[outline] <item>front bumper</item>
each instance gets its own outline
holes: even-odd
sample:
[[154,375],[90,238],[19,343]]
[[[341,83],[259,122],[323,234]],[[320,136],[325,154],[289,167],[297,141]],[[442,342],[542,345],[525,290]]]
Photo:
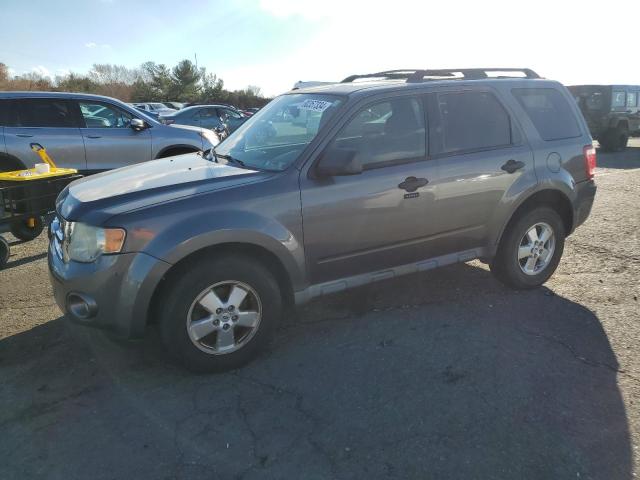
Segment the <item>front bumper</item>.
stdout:
[[573,227],[574,229],[586,221],[586,220],[590,214],[595,198],[597,187],[593,180],[583,182],[576,184],[576,192],[577,194],[575,203],[574,218],[574,223]]
[[56,302],[69,319],[77,323],[109,330],[122,337],[133,338],[142,336],[147,322],[147,316],[153,294],[160,281],[171,265],[144,253],[127,253],[115,255],[105,255],[92,263],[69,262],[65,263],[56,252],[52,241],[49,246],[48,257],[49,275]]

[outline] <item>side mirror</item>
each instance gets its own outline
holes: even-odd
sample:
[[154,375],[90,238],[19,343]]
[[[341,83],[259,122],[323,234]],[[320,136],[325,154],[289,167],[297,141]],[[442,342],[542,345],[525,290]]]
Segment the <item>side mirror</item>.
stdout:
[[135,131],[141,131],[147,128],[147,127],[144,121],[138,118],[132,118],[130,122],[130,127]]
[[358,152],[355,150],[335,148],[330,148],[324,152],[316,168],[317,175],[323,177],[354,175],[362,173],[363,167]]

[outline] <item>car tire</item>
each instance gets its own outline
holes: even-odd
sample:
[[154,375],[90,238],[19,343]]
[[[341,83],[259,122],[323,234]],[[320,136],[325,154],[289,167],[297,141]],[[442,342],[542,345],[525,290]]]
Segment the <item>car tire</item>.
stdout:
[[613,152],[624,151],[628,144],[629,134],[627,129],[622,127],[616,127],[608,130],[599,138],[599,142],[602,149],[607,152]]
[[2,269],[7,263],[9,259],[10,253],[10,246],[6,239],[0,236],[0,269]]
[[170,279],[166,289],[166,298],[160,318],[160,332],[163,343],[172,356],[185,367],[194,372],[218,372],[239,368],[254,358],[268,341],[274,326],[282,315],[282,298],[280,289],[274,275],[263,265],[250,258],[230,254],[230,256],[201,258],[189,264]]
[[550,278],[557,268],[563,252],[566,232],[562,219],[556,211],[548,207],[538,207],[526,212],[510,224],[502,237],[495,257],[490,265],[492,273],[502,282],[508,286],[517,289],[529,289],[539,287]]
[[39,236],[44,229],[44,223],[42,217],[38,216],[33,218],[34,222],[34,227],[29,226],[27,219],[22,219],[12,223],[10,229],[12,234],[18,239],[24,241],[29,241],[33,240]]

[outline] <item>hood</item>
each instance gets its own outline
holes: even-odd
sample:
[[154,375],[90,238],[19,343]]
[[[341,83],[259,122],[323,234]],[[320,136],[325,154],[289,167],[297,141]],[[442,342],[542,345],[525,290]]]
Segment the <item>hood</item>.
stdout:
[[146,162],[87,177],[72,183],[57,199],[56,209],[66,220],[81,221],[98,226],[112,216],[159,203],[206,192],[235,187],[267,178],[273,174],[237,167],[227,164],[212,162],[203,158],[201,154],[193,153]]
[[[187,125],[179,124],[170,124],[169,127],[174,128],[199,132],[211,132],[211,130],[208,130],[200,127]],[[167,117],[162,117],[165,118]]]

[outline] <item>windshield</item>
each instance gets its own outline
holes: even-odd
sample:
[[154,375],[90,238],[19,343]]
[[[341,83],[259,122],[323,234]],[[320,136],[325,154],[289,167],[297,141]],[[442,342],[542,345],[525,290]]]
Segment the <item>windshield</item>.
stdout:
[[339,96],[316,94],[287,94],[276,98],[250,118],[215,149],[218,155],[227,155],[242,162],[247,166],[259,169],[280,171],[285,169],[295,161],[305,148],[315,137],[320,129],[335,113],[343,101]]

